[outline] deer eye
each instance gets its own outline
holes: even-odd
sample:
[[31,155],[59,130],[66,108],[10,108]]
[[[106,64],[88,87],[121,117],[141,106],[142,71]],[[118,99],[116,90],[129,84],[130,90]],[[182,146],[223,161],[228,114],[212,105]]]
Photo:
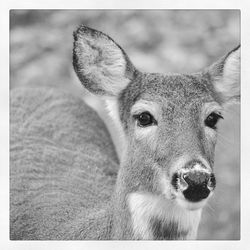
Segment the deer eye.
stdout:
[[222,114],[220,114],[213,112],[205,119],[205,125],[213,129],[216,129],[216,125],[219,119],[224,118],[220,115]]
[[152,125],[157,125],[157,122],[152,115],[148,112],[143,112],[139,114],[133,116],[137,121],[137,125],[141,127],[146,127]]

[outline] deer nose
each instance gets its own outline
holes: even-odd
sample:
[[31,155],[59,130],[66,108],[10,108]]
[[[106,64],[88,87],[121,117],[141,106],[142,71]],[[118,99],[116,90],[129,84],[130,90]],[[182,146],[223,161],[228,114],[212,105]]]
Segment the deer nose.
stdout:
[[200,170],[192,169],[188,170],[188,171],[184,169],[179,171],[173,175],[172,182],[172,184],[178,192],[179,189],[183,194],[186,200],[193,202],[198,202],[202,200],[207,198],[212,190],[215,188],[216,182],[214,174],[209,172],[205,170]]
[[182,177],[187,184],[187,187],[184,191],[183,189],[183,193],[184,197],[189,201],[194,202],[202,201],[200,200],[207,198],[210,193],[210,191],[214,189],[215,185],[215,178],[213,174],[209,174],[205,172],[197,171],[185,173]]

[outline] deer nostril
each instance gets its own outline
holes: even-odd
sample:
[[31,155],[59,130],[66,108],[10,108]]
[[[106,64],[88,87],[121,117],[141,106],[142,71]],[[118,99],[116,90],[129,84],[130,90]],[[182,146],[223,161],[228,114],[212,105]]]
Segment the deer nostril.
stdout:
[[185,190],[188,186],[188,184],[185,179],[186,176],[187,175],[179,172],[177,173],[176,173],[173,175],[171,183],[173,187],[177,190],[181,190],[181,191]]
[[185,173],[181,175],[184,180],[186,179],[188,175],[186,174],[188,173]]
[[207,186],[209,190],[213,190],[215,188],[216,184],[216,180],[214,174],[211,174],[208,180],[207,185]]
[[187,176],[186,172],[185,174],[181,174],[180,177],[180,188],[182,191],[188,188],[188,182],[186,180]]

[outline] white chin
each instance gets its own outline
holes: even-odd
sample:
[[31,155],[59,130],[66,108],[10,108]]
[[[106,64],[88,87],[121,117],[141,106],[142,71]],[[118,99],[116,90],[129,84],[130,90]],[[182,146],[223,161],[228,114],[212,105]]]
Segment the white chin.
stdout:
[[182,198],[176,198],[176,201],[179,206],[188,210],[196,210],[200,209],[204,207],[207,201],[207,199],[202,200],[198,202],[190,202]]

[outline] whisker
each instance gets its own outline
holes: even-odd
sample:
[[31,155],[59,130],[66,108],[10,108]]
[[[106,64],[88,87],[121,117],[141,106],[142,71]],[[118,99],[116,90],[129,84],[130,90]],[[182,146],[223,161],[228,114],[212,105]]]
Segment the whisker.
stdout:
[[209,210],[208,211],[212,212],[213,217],[214,216],[216,211],[215,210],[212,206],[211,204],[207,203],[207,207]]
[[[229,145],[233,146],[234,145],[233,141],[230,140],[224,136],[220,133],[218,133],[218,143],[221,143],[225,142]],[[221,144],[223,145],[225,144]],[[223,142],[222,141],[223,139]]]
[[230,109],[226,109],[222,112],[225,114],[231,115],[232,114],[236,116],[238,117],[236,118],[240,118],[240,112],[235,110],[236,109],[232,109],[228,110]]

